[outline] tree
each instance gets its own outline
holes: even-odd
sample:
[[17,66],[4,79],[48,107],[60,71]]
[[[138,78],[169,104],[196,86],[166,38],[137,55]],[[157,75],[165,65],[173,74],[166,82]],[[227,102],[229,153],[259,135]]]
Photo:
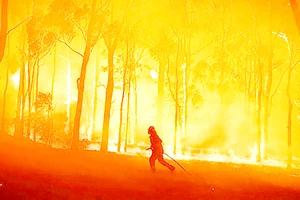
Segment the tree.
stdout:
[[118,42],[122,24],[118,22],[114,21],[113,23],[108,25],[108,28],[107,33],[105,39],[105,44],[107,48],[108,54],[108,76],[106,90],[105,105],[103,121],[102,139],[101,142],[101,151],[106,152],[108,148],[109,129],[110,125],[110,118],[111,112],[112,98],[114,86],[114,56],[115,52]]
[[290,3],[293,13],[297,28],[298,28],[298,32],[300,33],[300,12],[299,5],[297,1],[298,0],[290,0]]
[[[32,92],[35,92],[35,94],[33,101],[37,100],[39,92],[39,79],[40,65],[40,61],[51,52],[51,49],[55,43],[55,35],[44,26],[44,20],[33,18],[29,20],[27,26],[28,48],[28,89],[28,115],[27,132],[27,136],[30,137],[31,129],[31,119],[32,97]],[[35,133],[34,134],[34,141],[36,140]],[[33,90],[35,86],[35,91]]]
[[96,61],[94,71],[95,75],[94,80],[94,94],[93,105],[93,109],[92,126],[92,134],[95,133],[96,127],[96,120],[98,104],[98,94],[99,80],[100,72],[99,59],[100,51],[98,50],[96,58]]
[[[103,120],[101,146],[100,151],[107,152],[108,148],[109,133],[110,121],[111,112],[112,98],[114,87],[114,57],[117,46],[119,42],[121,33],[128,14],[129,9],[131,5],[132,1],[124,1],[121,5],[117,5],[117,1],[112,0],[111,4],[111,8],[110,17],[106,24],[106,32],[104,33],[104,37],[105,45],[107,49],[108,57],[108,75],[106,89],[105,104]],[[122,14],[121,10],[117,10],[121,12],[116,12],[117,6],[125,6]]]
[[[93,0],[92,6],[90,14],[90,19],[87,30],[86,39],[86,44],[83,56],[83,60],[82,63],[80,76],[78,80],[77,81],[78,95],[78,99],[74,123],[73,135],[73,139],[72,148],[76,149],[78,148],[79,132],[80,124],[81,110],[82,112],[83,97],[84,87],[86,74],[86,70],[91,52],[94,46],[99,38],[100,34],[100,29],[99,31],[98,29],[99,33],[96,34],[96,38],[93,38],[93,32],[96,27],[97,23],[97,21],[101,19],[99,17],[97,20],[96,7],[96,0]],[[102,23],[101,20],[100,23]]]
[[36,100],[34,104],[35,108],[35,112],[33,116],[34,124],[34,135],[35,139],[37,135],[41,136],[41,141],[48,145],[52,145],[53,136],[53,132],[51,131],[52,113],[53,108],[52,103],[52,95],[49,93],[45,93],[39,92],[37,96]]
[[164,111],[164,106],[166,94],[165,93],[166,88],[165,87],[166,80],[165,73],[166,72],[168,51],[169,49],[168,44],[165,39],[170,28],[168,24],[169,20],[169,16],[170,12],[167,8],[168,6],[168,2],[156,1],[152,1],[153,5],[150,5],[156,8],[152,13],[150,12],[146,19],[148,29],[147,31],[149,40],[147,45],[150,54],[158,63],[158,81],[157,86],[156,109],[156,130],[162,134],[163,134],[163,121],[165,120]]
[[[75,53],[82,57],[81,69],[80,76],[77,80],[77,84],[78,94],[76,110],[74,122],[73,132],[73,136],[72,149],[78,149],[80,123],[83,101],[83,95],[84,91],[85,83],[86,72],[90,56],[92,52],[94,47],[101,37],[103,25],[106,14],[106,9],[107,1],[98,5],[96,0],[93,0],[91,4],[85,3],[69,0],[62,1],[54,1],[50,7],[50,11],[46,17],[47,21],[51,26],[52,32],[55,33],[56,37],[59,42],[63,43],[71,49]],[[71,47],[69,44],[72,41],[76,34],[76,29],[81,33],[85,42],[84,53],[82,54],[78,51]]]
[[[169,54],[168,58],[167,59],[167,77],[169,89],[169,92],[174,102],[175,113],[174,114],[174,134],[173,153],[175,154],[177,153],[178,141],[178,127],[182,125],[180,120],[180,111],[182,106],[182,102],[179,100],[181,99],[179,95],[180,95],[181,89],[180,85],[182,85],[182,79],[180,75],[181,73],[182,75],[182,66],[181,68],[183,61],[182,50],[182,37],[178,35],[175,36],[177,36],[176,41],[171,40],[168,42],[170,42],[168,46],[174,46],[176,50],[177,51],[173,54]],[[174,79],[171,79],[171,75],[173,75],[172,78]]]
[[289,59],[287,71],[287,83],[285,91],[286,93],[288,107],[287,116],[287,143],[288,149],[287,164],[287,168],[291,168],[292,164],[292,154],[293,156],[292,149],[292,115],[294,102],[293,97],[292,98],[293,92],[291,91],[292,85],[292,77],[294,69],[300,64],[300,60],[296,61],[294,60],[297,56],[297,50],[295,49],[295,45],[290,45],[292,44],[289,40],[287,36],[286,35],[282,37],[286,42],[289,53]]
[[2,117],[0,123],[0,135],[5,132],[6,123],[5,122],[5,118],[6,102],[7,92],[9,80],[9,67],[11,62],[10,59],[12,58],[8,58],[6,69],[6,79],[4,88],[3,97],[2,111],[1,115]]
[[0,64],[3,59],[5,48],[7,35],[8,19],[8,11],[7,13],[8,7],[8,0],[2,0],[1,15],[1,21],[0,38]]

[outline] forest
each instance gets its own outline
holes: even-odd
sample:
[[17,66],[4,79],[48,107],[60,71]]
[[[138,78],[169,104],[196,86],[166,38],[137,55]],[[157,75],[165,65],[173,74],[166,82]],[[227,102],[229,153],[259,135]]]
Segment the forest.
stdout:
[[151,0],[42,0],[2,0],[1,8],[0,55],[0,135],[12,135],[16,138],[27,138],[35,142],[44,144],[54,148],[96,150],[102,152],[141,153],[150,145],[147,130],[149,126],[155,126],[164,143],[165,151],[183,159],[204,159],[216,161],[247,163],[264,163],[270,165],[282,165],[292,169],[300,166],[300,45],[297,16],[300,16],[297,1],[279,0]]

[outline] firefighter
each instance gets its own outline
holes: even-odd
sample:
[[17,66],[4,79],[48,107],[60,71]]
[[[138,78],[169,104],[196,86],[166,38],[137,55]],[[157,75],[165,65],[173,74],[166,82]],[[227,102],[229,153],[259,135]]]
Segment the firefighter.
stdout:
[[175,167],[166,162],[163,157],[164,151],[162,144],[162,140],[160,138],[157,134],[156,130],[155,130],[154,126],[150,126],[148,129],[148,133],[150,136],[150,140],[151,146],[146,150],[152,150],[152,153],[149,159],[149,161],[152,172],[156,172],[155,163],[156,160],[158,160],[162,165],[166,167],[172,172],[175,170]]

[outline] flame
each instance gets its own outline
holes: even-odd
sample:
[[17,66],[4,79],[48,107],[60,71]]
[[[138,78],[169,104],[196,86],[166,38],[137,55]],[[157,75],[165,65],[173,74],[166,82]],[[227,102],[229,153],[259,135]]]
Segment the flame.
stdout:
[[[170,150],[171,146],[166,146],[165,151],[168,155],[172,157],[176,160],[182,160],[187,161],[196,160],[212,162],[217,162],[237,164],[260,165],[265,166],[286,167],[286,162],[277,158],[271,158],[258,162],[256,161],[257,151],[257,142],[253,146],[249,146],[249,150],[250,156],[246,157],[238,156],[233,149],[229,149],[227,153],[225,154],[220,153],[218,149],[210,149],[210,153],[205,153],[202,151],[198,154],[194,155],[188,151],[184,155],[179,152],[178,154],[174,155]],[[112,152],[116,152],[117,154],[130,155],[149,157],[152,151],[145,151],[148,145],[144,143],[140,143],[133,147],[128,147],[126,153],[122,147],[120,152],[117,152],[117,148],[118,140],[114,139],[109,140],[108,151]],[[88,150],[100,150],[100,143],[89,144]]]
[[150,76],[154,79],[158,79],[158,75],[156,71],[154,70],[150,70]]
[[11,80],[13,81],[15,87],[18,88],[19,87],[20,77],[20,70],[19,69],[11,76]]

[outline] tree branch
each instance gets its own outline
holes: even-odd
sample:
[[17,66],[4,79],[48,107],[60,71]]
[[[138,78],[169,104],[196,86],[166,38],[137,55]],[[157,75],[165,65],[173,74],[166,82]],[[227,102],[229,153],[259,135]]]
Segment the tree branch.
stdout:
[[58,41],[64,44],[69,48],[75,53],[81,56],[82,58],[83,56],[84,55],[74,49],[64,41],[63,41],[59,39],[58,40]]
[[86,43],[87,41],[86,36],[82,28],[74,21],[73,22],[73,23],[80,31],[85,41]]
[[97,9],[95,13],[97,13],[107,5],[105,4],[107,4],[112,0],[107,0],[104,4]]
[[217,39],[219,35],[218,35],[208,43],[204,45],[204,46],[197,50],[192,53],[192,55],[194,55],[198,53],[210,45]]
[[105,85],[99,82],[96,86],[96,87],[100,87],[101,86],[105,88],[106,89],[107,89]]
[[11,32],[21,25],[26,22],[32,18],[32,16],[31,16],[26,19],[22,21],[16,25],[8,31],[7,30],[6,36],[8,36],[10,32]]
[[269,112],[268,110],[268,114],[270,117],[271,109],[273,104],[272,101],[273,103],[273,98],[277,91],[282,81],[282,79],[288,68],[287,67],[281,75],[278,83],[277,86],[276,86],[274,91],[270,98],[270,103],[271,101]]

